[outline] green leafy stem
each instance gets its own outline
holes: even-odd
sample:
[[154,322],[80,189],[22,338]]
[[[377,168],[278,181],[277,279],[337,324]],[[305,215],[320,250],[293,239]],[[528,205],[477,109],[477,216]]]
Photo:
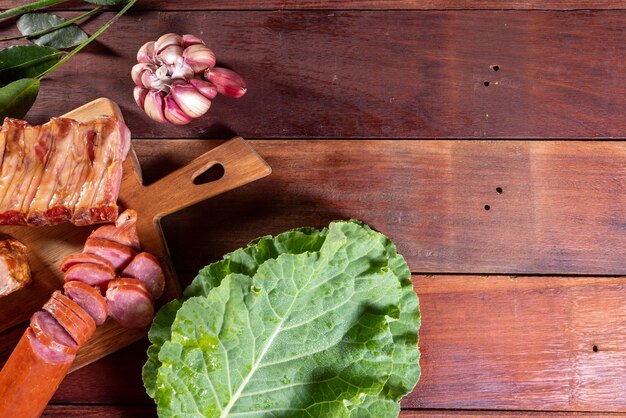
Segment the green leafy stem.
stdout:
[[82,14],[76,17],[66,21],[58,25],[39,31],[28,34],[21,35],[2,38],[0,38],[0,41],[17,40],[17,39],[30,38],[41,36],[69,26],[90,16],[95,14],[101,10],[102,10],[102,6],[99,6]]
[[4,11],[0,13],[0,21],[14,16],[18,16],[25,13],[42,8],[52,6],[66,1],[68,0],[40,0],[31,3],[15,7]]
[[129,9],[135,4],[137,0],[130,0],[119,12],[95,32],[87,39],[71,51],[66,55],[54,65],[45,71],[36,78],[40,80],[45,76],[69,60],[73,56],[85,47],[94,40],[101,34],[105,31],[120,17]]
[[[78,21],[84,19],[102,10],[103,6],[119,4],[126,0],[85,0],[98,6],[72,19],[66,20],[53,15],[41,14],[29,14],[22,16],[18,22],[22,36],[0,39],[0,41],[25,38],[30,39],[38,45],[24,46],[11,46],[0,51],[0,73],[4,82],[12,81],[0,89],[0,121],[7,117],[22,118],[34,104],[38,94],[41,80],[70,59],[105,31],[135,4],[137,0],[129,0],[120,11],[103,25],[89,37],[74,24]],[[40,8],[55,5],[66,0],[40,0],[32,3],[13,8],[0,13],[0,20],[24,14]],[[71,29],[75,31],[64,38],[50,39],[43,41],[44,37],[64,32],[66,36]],[[77,45],[69,52],[59,59],[63,53],[51,46],[58,48],[66,48]],[[24,21],[20,28],[20,22]]]

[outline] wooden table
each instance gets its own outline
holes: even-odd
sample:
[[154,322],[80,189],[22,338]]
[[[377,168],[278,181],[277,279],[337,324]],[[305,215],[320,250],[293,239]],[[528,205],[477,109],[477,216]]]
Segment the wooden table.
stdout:
[[[415,391],[404,399],[402,416],[555,416],[576,411],[594,416],[626,410],[626,205],[626,148],[620,140],[626,134],[626,1],[416,0],[293,0],[142,1],[125,18],[43,83],[41,94],[28,119],[37,123],[103,95],[121,104],[148,181],[156,179],[235,134],[248,138],[274,169],[272,176],[166,218],[164,225],[174,262],[185,282],[199,269],[257,236],[304,225],[322,227],[335,218],[359,218],[393,238],[410,265],[424,318],[420,334],[423,375]],[[207,41],[221,62],[246,76],[250,91],[240,100],[218,98],[207,116],[182,128],[152,123],[133,103],[130,71],[138,46],[167,32],[194,33]],[[139,342],[68,376],[44,414],[51,417],[152,416],[156,411],[143,390],[140,374],[148,341]],[[106,12],[86,26],[94,29],[112,15]],[[64,15],[73,16],[84,5],[68,5]],[[0,9],[16,2],[0,0]],[[4,24],[2,34],[14,29]]]

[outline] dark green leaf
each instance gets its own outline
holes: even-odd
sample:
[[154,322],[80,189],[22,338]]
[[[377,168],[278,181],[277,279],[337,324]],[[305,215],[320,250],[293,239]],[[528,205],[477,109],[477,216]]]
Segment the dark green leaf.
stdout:
[[[70,48],[80,44],[88,38],[87,34],[76,25],[72,25],[58,29],[52,32],[31,39],[32,42],[38,45],[54,47],[59,49]],[[28,35],[55,27],[67,21],[65,19],[58,16],[45,13],[30,13],[24,15],[17,20],[17,27],[23,35]]]
[[40,83],[39,79],[25,78],[13,82],[1,88],[0,89],[0,122],[6,117],[23,118],[36,100],[39,89]]
[[122,4],[127,2],[127,0],[84,0],[87,2],[92,4],[106,6]]
[[0,13],[0,20],[6,19],[10,17],[16,16],[35,10],[42,8],[51,6],[65,1],[67,0],[38,0],[33,2],[21,5],[4,11]]
[[23,78],[31,78],[36,77],[56,63],[60,58],[63,53],[53,48],[33,45],[21,45],[17,46],[13,46],[0,50],[0,80],[5,83],[17,80]]

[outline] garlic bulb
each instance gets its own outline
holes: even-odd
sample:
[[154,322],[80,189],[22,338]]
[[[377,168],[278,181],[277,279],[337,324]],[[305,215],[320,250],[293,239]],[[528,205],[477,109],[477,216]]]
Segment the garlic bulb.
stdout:
[[133,93],[136,102],[152,120],[180,125],[186,124],[206,113],[210,107],[212,99],[219,93],[229,97],[238,98],[246,93],[246,83],[240,75],[229,69],[215,67],[216,57],[212,50],[206,46],[202,40],[190,34],[181,36],[173,33],[168,33],[156,40],[144,44],[137,53],[137,64],[131,69],[131,76],[136,86]]

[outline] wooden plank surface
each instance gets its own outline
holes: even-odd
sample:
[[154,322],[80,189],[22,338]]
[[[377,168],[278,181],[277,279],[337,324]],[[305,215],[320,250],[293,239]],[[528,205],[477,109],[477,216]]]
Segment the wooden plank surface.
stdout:
[[420,298],[422,321],[420,335],[422,378],[416,390],[403,401],[404,407],[441,408],[596,411],[626,411],[626,283],[626,278],[512,277],[491,276],[485,277],[455,275],[451,276],[414,276],[414,287]]
[[[131,418],[152,417],[156,416],[155,408],[151,406],[98,405],[50,405],[44,413],[43,417],[53,418],[68,418],[72,417],[89,418],[100,418],[104,416],[111,418]],[[520,412],[498,411],[474,411],[470,412],[460,411],[423,410],[419,411],[402,411],[399,418],[429,417],[433,418],[454,417],[469,418],[492,417],[521,418],[534,418],[543,417],[550,418],[565,417],[586,418],[607,418],[620,416],[612,413],[573,413],[547,412]]]
[[[144,0],[133,6],[137,9],[148,10],[195,10],[199,11],[212,10],[273,10],[277,9],[288,10],[315,9],[352,10],[435,10],[443,9],[452,10],[546,10],[614,9],[626,9],[626,2],[622,0],[549,0],[545,1],[537,0],[351,0],[347,1],[333,0],[243,0],[238,1],[226,0],[213,0],[209,2],[194,0]],[[85,9],[91,6],[77,0],[55,6],[51,9]],[[15,0],[0,0],[0,9],[9,8],[15,6]]]
[[[256,140],[251,143],[273,168],[272,176],[164,218],[163,227],[177,270],[194,271],[260,235],[272,234],[303,225],[322,227],[334,219],[359,218],[392,237],[414,272],[494,273],[509,274],[574,274],[617,275],[626,274],[626,260],[623,255],[626,198],[622,192],[626,187],[626,144],[622,142],[542,141],[398,141],[379,140],[359,141],[302,141]],[[134,142],[148,182],[152,181],[218,144],[210,141],[147,140]]]
[[[423,321],[420,336],[422,377],[414,392],[403,400],[403,408],[493,410],[586,411],[591,412],[614,411],[626,412],[626,386],[623,378],[626,373],[626,278],[558,277],[531,277],[440,275],[431,276],[417,275],[412,278],[419,297]],[[141,390],[140,369],[146,358],[147,341],[143,341],[73,373],[68,376],[53,399],[53,403],[72,403],[80,391],[82,404],[150,404],[150,400]]]
[[[579,416],[604,416],[606,412],[626,412],[626,282],[624,197],[626,152],[621,142],[587,140],[625,138],[625,1],[365,0],[231,1],[147,0],[43,83],[39,99],[28,118],[39,123],[95,97],[107,96],[119,102],[135,138],[263,138],[253,144],[274,168],[273,176],[165,219],[165,231],[177,269],[188,274],[257,236],[307,224],[320,227],[337,218],[358,217],[395,239],[411,266],[423,313],[421,337],[423,377],[415,392],[403,401],[403,416],[562,416],[563,412],[584,412]],[[208,41],[221,63],[245,75],[250,92],[240,100],[217,98],[208,116],[182,128],[151,123],[133,103],[129,73],[139,45],[169,31],[196,33]],[[154,416],[154,408],[142,388],[140,372],[148,342],[144,340],[68,376],[45,416]],[[148,180],[155,180],[220,142],[144,140],[136,142]],[[86,25],[90,33],[112,15],[108,12]],[[527,137],[581,139],[586,141],[526,141]],[[525,141],[466,141],[456,139],[517,138]],[[0,37],[14,30],[10,22],[0,25]],[[351,138],[355,141],[319,140],[315,138]],[[430,138],[438,140],[402,141],[398,138]],[[0,0],[0,8],[11,6],[13,1]],[[83,9],[71,1],[65,9]]]
[[[28,118],[39,123],[51,117],[50,109],[68,110],[88,100],[106,95],[120,104],[135,138],[228,138],[237,134],[247,138],[299,138],[303,137],[460,138],[542,137],[575,138],[625,137],[626,127],[623,99],[626,95],[626,72],[622,71],[626,54],[625,11],[472,11],[221,11],[199,12],[135,12],[117,22],[114,28],[44,81],[39,99]],[[215,51],[219,61],[241,73],[248,81],[249,91],[242,99],[217,98],[208,115],[182,128],[150,122],[133,101],[130,74],[137,49],[144,43],[170,31],[198,33]],[[86,25],[93,30],[112,14],[106,13]],[[5,24],[0,34],[7,34],[10,26]]]

